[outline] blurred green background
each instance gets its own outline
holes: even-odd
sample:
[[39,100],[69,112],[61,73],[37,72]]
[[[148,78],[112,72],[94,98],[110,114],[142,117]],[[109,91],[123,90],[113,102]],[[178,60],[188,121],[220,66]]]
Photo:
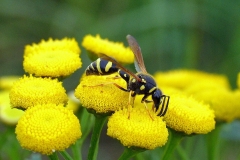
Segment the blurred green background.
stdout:
[[[32,1],[26,0],[0,0],[0,75],[23,74],[22,64],[24,45],[34,43],[38,43],[41,39],[71,37],[75,37],[81,46],[83,35],[90,34],[99,34],[104,38],[108,38],[115,41],[122,41],[127,45],[125,37],[128,33],[132,35],[138,40],[142,50],[147,69],[151,73],[161,70],[163,71],[171,69],[182,68],[190,68],[219,73],[227,74],[229,77],[233,86],[235,85],[236,77],[240,67],[240,1],[236,0],[223,1],[225,0],[214,1],[194,0],[190,1],[158,0],[145,1],[141,0],[130,1],[114,0],[116,1],[106,0],[99,1],[93,0],[86,1],[68,0],[36,0]],[[68,85],[68,89],[74,89],[77,83],[76,80],[85,69],[90,62],[87,58],[85,50],[82,48],[83,67],[68,80],[73,85]]]
[[[90,0],[86,1],[68,0],[23,0],[19,1],[15,0],[0,0],[0,76],[7,75],[20,75],[24,74],[22,67],[24,46],[27,44],[38,43],[42,39],[72,37],[76,38],[80,45],[83,37],[87,34],[95,35],[100,34],[102,38],[107,38],[114,41],[122,41],[127,45],[125,38],[127,34],[133,35],[140,44],[147,69],[152,74],[158,71],[164,71],[181,68],[196,69],[216,73],[225,74],[229,77],[232,87],[236,87],[236,79],[240,66],[240,0],[185,0],[181,1],[173,0],[151,0],[147,1],[141,0],[124,1],[120,0]],[[76,72],[70,77],[63,82],[68,91],[75,89],[79,82],[79,78],[90,62],[84,49],[80,46],[82,50],[81,56],[83,63],[83,67]]]

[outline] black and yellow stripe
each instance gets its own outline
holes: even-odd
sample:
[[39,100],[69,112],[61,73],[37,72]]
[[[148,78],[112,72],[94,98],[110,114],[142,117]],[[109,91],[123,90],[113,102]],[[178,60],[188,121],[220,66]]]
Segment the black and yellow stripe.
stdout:
[[117,72],[119,70],[116,65],[116,64],[113,63],[104,59],[98,58],[97,60],[93,62],[87,67],[86,71],[86,75],[107,75]]

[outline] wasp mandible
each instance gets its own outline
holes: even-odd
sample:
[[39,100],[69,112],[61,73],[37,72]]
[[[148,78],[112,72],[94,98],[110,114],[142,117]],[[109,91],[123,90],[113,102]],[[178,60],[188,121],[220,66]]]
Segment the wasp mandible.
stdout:
[[[124,88],[114,83],[113,84],[119,88],[124,91],[129,92],[131,97],[135,98],[136,95],[144,95],[141,101],[145,105],[146,109],[147,107],[146,103],[153,102],[154,103],[153,108],[157,112],[159,108],[159,106],[161,106],[161,110],[159,111],[158,116],[163,116],[165,115],[167,111],[170,98],[169,96],[164,95],[160,89],[158,88],[156,83],[154,79],[146,70],[146,69],[142,55],[141,49],[136,40],[133,36],[127,34],[126,38],[131,49],[134,55],[135,59],[134,63],[137,73],[135,74],[125,68],[119,63],[114,59],[106,55],[101,55],[101,58],[99,58],[88,66],[86,70],[86,75],[108,75],[117,72],[120,76],[122,78],[126,81],[127,85],[127,89]],[[152,97],[152,101],[146,99],[151,95]],[[130,102],[130,97],[129,99],[129,104]]]

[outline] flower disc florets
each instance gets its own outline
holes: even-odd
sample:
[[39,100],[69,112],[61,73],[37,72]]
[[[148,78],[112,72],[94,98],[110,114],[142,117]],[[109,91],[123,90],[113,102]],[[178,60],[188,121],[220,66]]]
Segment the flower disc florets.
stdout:
[[94,54],[99,57],[102,54],[104,54],[113,58],[119,62],[120,63],[133,63],[134,61],[134,56],[130,48],[123,45],[123,43],[118,42],[114,42],[110,41],[107,39],[103,39],[99,36],[101,35],[96,35],[95,37],[91,35],[86,35],[83,40],[82,44],[85,49],[93,54]]
[[162,146],[167,142],[168,136],[168,131],[165,123],[162,119],[162,118],[151,112],[153,117],[151,117],[144,107],[141,108],[137,107],[130,110],[130,114],[128,109],[125,109],[117,111],[109,118],[108,125],[107,135],[108,135],[119,140],[124,145],[122,146],[131,147],[136,147],[148,149],[153,149],[157,147]]
[[44,78],[39,78],[31,76],[25,76],[22,78],[18,80],[20,81],[15,82],[11,90],[9,95],[11,104],[14,107],[19,108],[26,109],[29,107],[39,104],[53,103],[58,104],[63,103],[67,103],[68,99],[66,92],[62,85],[62,82],[60,82],[56,79]]
[[69,110],[62,105],[48,104],[46,105],[39,105],[29,108],[25,113],[20,119],[17,125],[16,130],[17,138],[21,146],[26,149],[48,155],[52,154],[55,151],[62,151],[66,149],[78,139],[81,137],[82,133],[81,134],[80,124],[78,119],[73,113],[73,111]]
[[61,40],[54,40],[50,39],[47,41],[42,40],[39,44],[27,45],[24,52],[24,59],[23,63],[24,69],[27,72],[36,76],[58,77],[62,77],[67,76],[71,74],[79,68],[80,68],[82,64],[79,56],[80,54],[80,49],[75,39],[69,39],[65,38]]
[[194,98],[176,94],[177,95],[171,95],[171,98],[167,113],[164,117],[164,119],[166,122],[168,127],[169,127],[177,131],[183,132],[187,134],[205,134],[211,131],[215,128],[215,122],[214,117],[215,119],[214,111],[210,109],[208,105],[201,103],[194,99]]
[[80,84],[78,86],[75,91],[75,96],[79,99],[82,106],[91,109],[95,110],[98,113],[104,113],[113,112],[122,108],[126,107],[128,104],[128,99],[129,93],[121,90],[112,83],[114,83],[118,84],[124,88],[126,88],[126,82],[121,78],[117,78],[116,79],[114,75],[106,76],[98,76],[94,75],[86,76],[84,75],[81,80]]

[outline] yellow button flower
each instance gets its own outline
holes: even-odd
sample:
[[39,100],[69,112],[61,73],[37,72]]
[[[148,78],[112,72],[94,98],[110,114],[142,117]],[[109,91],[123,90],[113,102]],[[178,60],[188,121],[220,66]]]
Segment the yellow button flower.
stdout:
[[84,75],[81,80],[80,84],[78,86],[75,91],[75,96],[79,99],[82,106],[91,109],[95,110],[98,113],[106,113],[113,112],[122,108],[128,105],[128,101],[129,93],[121,90],[112,83],[114,83],[118,84],[124,88],[126,88],[126,82],[121,78],[117,78],[116,80],[114,75],[99,76],[94,75],[86,76]]
[[229,86],[223,85],[217,82],[217,81],[203,80],[199,80],[201,81],[197,81],[193,83],[188,86],[187,85],[183,91],[188,94],[191,95],[195,96],[194,95],[205,90],[229,90],[230,88]]
[[130,48],[123,45],[123,43],[118,42],[114,42],[110,41],[107,39],[103,39],[99,36],[101,35],[96,35],[95,37],[91,35],[86,35],[83,40],[82,45],[86,50],[92,53],[97,55],[99,57],[100,54],[104,54],[109,56],[113,58],[119,62],[120,63],[133,63],[134,61],[134,56]]
[[205,83],[209,83],[213,82],[224,87],[229,88],[230,85],[229,84],[227,77],[223,75],[213,74],[208,73],[195,70],[171,70],[173,71],[163,72],[157,72],[154,76],[156,81],[159,86],[169,86],[174,87],[180,89],[184,89],[194,83],[198,83],[201,81],[205,81]]
[[240,106],[239,102],[240,98],[240,92],[239,90],[233,91],[221,88],[213,90],[208,90],[206,89],[194,94],[194,98],[195,96],[197,99],[202,101],[210,105],[210,107],[214,110],[216,118],[216,120],[229,122],[234,120],[235,119],[240,118],[240,112],[239,108]]
[[183,94],[179,95],[178,94],[169,95],[171,96],[171,98],[168,110],[164,118],[167,124],[167,126],[177,131],[183,132],[187,134],[205,134],[213,130],[215,127],[214,112],[209,107],[209,106],[199,102],[198,101],[191,97],[184,96]]
[[25,46],[24,57],[23,66],[25,71],[31,74],[38,76],[62,77],[63,77],[71,74],[79,68],[80,68],[82,64],[79,56],[80,54],[80,49],[75,39],[71,39],[65,38],[61,40],[54,40],[50,39],[47,41],[42,40],[39,44],[34,44]]
[[12,86],[14,82],[18,80],[20,77],[18,76],[3,76],[1,77],[0,78],[0,89],[7,89],[5,90],[11,89]]
[[19,142],[22,147],[29,150],[42,153],[42,154],[49,155],[56,151],[62,151],[66,149],[78,139],[81,137],[82,133],[81,134],[80,124],[78,119],[73,113],[73,112],[61,105],[49,104],[44,105],[37,105],[26,110],[24,115],[20,119],[16,127],[15,131]]
[[110,117],[107,126],[108,124],[107,135],[108,135],[119,140],[124,145],[122,146],[131,147],[136,147],[148,149],[153,149],[157,147],[162,146],[167,142],[168,136],[168,131],[166,127],[166,125],[164,121],[161,120],[163,119],[152,112],[151,113],[152,115],[154,120],[153,121],[149,114],[144,107],[140,108],[138,107],[130,110],[130,119],[129,117],[129,113],[128,109],[125,109],[117,111]]
[[15,83],[14,84],[11,90],[9,95],[11,104],[14,107],[19,108],[26,109],[37,104],[56,103],[54,104],[67,103],[68,99],[66,92],[62,85],[62,82],[60,82],[56,79],[44,78],[39,78],[31,76],[25,76]]

